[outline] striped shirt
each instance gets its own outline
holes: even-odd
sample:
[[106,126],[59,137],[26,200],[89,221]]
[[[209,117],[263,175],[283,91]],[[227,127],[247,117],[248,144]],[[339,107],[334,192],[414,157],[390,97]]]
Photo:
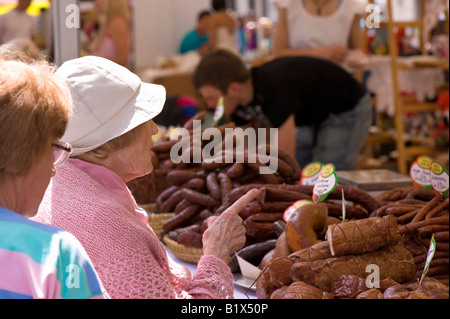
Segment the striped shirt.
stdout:
[[0,299],[102,299],[109,298],[98,278],[97,274],[87,254],[82,246],[74,236],[67,232],[57,228],[37,223],[4,208],[0,207]]

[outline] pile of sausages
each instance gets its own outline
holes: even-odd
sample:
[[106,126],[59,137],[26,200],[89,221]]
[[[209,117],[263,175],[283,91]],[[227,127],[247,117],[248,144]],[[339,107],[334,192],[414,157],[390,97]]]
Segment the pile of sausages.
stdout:
[[[275,225],[277,221],[282,221],[284,211],[297,201],[304,199],[312,200],[313,186],[303,186],[299,185],[301,170],[296,161],[280,149],[278,155],[278,171],[270,175],[259,174],[259,169],[264,163],[251,163],[246,160],[242,163],[218,163],[202,162],[201,169],[179,169],[170,171],[167,175],[167,180],[171,186],[159,195],[155,203],[159,213],[175,213],[174,217],[167,220],[162,226],[162,236],[167,235],[181,245],[202,248],[201,236],[207,226],[206,219],[214,215],[219,215],[233,203],[252,189],[260,189],[260,196],[246,207],[240,214],[246,229],[247,240],[246,247],[252,245],[269,241],[272,245],[262,245],[266,247],[273,246],[273,240],[278,238]],[[342,186],[338,185],[330,195],[326,203],[330,216],[342,217],[342,190],[349,202],[346,207],[348,219],[353,219],[367,218],[371,212],[379,208],[379,203],[364,190],[348,186]],[[254,250],[261,253],[259,248]]]
[[[245,189],[261,188],[265,185],[288,185],[292,183],[298,183],[301,173],[299,165],[286,153],[280,150],[278,160],[278,171],[268,175],[260,174],[260,167],[266,164],[260,162],[254,163],[249,161],[250,156],[243,156],[244,162],[227,163],[223,161],[218,163],[203,161],[200,169],[175,169],[170,171],[167,176],[170,187],[160,194],[155,202],[159,213],[175,213],[175,216],[163,223],[162,236],[168,234],[174,240],[183,245],[202,248],[201,236],[206,227],[206,218],[215,215],[219,215],[244,194]],[[281,220],[284,210],[293,202],[266,202],[255,208],[253,203],[241,213],[250,241],[261,241],[275,236],[273,229],[273,222]]]
[[[327,208],[325,204],[311,204],[298,209],[289,220],[287,224],[285,237],[280,236],[278,240],[272,257],[264,257],[261,275],[256,284],[257,298],[273,298],[277,299],[302,298],[357,298],[369,298],[382,296],[384,291],[378,290],[368,291],[371,287],[367,287],[365,279],[370,272],[369,268],[376,264],[379,280],[390,279],[395,284],[411,282],[415,275],[415,266],[412,254],[400,243],[401,237],[398,230],[398,226],[394,216],[374,217],[344,222],[334,222],[328,220]],[[344,290],[356,283],[355,292],[343,294]],[[350,277],[358,278],[358,280],[349,282]],[[308,217],[316,222],[306,223]],[[358,295],[365,291],[365,295]]]
[[428,276],[437,280],[449,286],[449,200],[436,195],[433,191],[405,187],[392,190],[379,195],[376,199],[381,203],[381,207],[372,214],[380,217],[388,215],[395,216],[399,227],[399,231],[402,237],[402,242],[413,255],[416,267],[417,277],[420,277],[424,269],[428,251],[430,246],[432,235],[434,234],[436,242],[436,251],[428,271]]

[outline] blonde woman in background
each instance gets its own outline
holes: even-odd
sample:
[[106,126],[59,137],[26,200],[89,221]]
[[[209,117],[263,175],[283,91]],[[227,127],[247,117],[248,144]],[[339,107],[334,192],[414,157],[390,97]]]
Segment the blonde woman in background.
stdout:
[[131,50],[131,37],[130,12],[127,0],[95,0],[96,7],[100,16],[100,23],[98,35],[92,42],[90,48],[93,55],[99,56],[110,60],[125,67],[129,66]]
[[220,49],[225,49],[239,55],[236,32],[237,28],[236,22],[226,11],[226,0],[212,0],[212,5],[214,12],[211,17],[210,24],[210,46],[211,50]]

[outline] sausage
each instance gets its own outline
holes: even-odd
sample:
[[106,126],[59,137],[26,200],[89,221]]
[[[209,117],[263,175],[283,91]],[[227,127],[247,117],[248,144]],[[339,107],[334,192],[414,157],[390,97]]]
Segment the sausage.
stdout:
[[190,225],[186,227],[183,227],[175,229],[174,230],[169,232],[168,234],[169,238],[175,241],[178,241],[178,235],[185,231],[190,231],[199,232],[200,230],[200,225],[198,224],[193,224],[195,225]]
[[202,191],[205,189],[206,183],[204,179],[199,177],[198,177],[190,180],[182,185],[182,188],[186,188],[201,192]]
[[172,217],[164,222],[162,228],[162,234],[166,234],[172,230],[185,225],[195,217],[200,211],[200,206],[196,205],[191,205],[186,208],[180,213]]
[[219,202],[215,200],[212,196],[188,189],[183,189],[179,192],[181,193],[181,198],[183,198],[191,202],[191,203],[207,207],[217,207],[221,204]]
[[272,239],[266,241],[250,245],[243,248],[238,251],[232,258],[228,265],[229,265],[232,273],[239,271],[239,265],[236,256],[236,254],[243,259],[255,265],[259,265],[262,259],[267,253],[275,248],[276,240]]
[[372,196],[362,189],[350,186],[342,185],[338,185],[328,196],[329,199],[338,199],[336,200],[342,199],[342,190],[344,190],[345,198],[346,200],[360,205],[366,209],[369,213],[369,214],[376,210],[381,206],[379,204]]
[[299,200],[311,200],[311,196],[290,190],[285,190],[278,188],[267,186],[265,186],[260,189],[261,193],[265,195],[262,201],[262,203],[265,201],[271,202],[272,201],[286,201],[295,202]]
[[158,211],[161,211],[161,208],[164,202],[175,192],[180,189],[180,188],[176,186],[172,186],[162,192],[158,197],[156,201]]
[[410,192],[406,195],[405,199],[419,199],[427,201],[431,201],[437,195],[433,192],[435,191],[424,189],[414,189],[414,190]]
[[259,174],[259,177],[267,184],[280,184],[280,183],[277,177],[273,174],[262,174],[260,173],[260,169],[264,168],[268,168],[267,165],[264,164],[258,161],[256,162],[258,163],[252,163],[248,162],[244,163],[257,174]]
[[181,213],[184,209],[192,204],[192,203],[187,200],[183,199],[175,206],[174,213],[176,214]]
[[437,206],[438,206],[440,201],[440,197],[436,197],[436,195],[434,198],[419,210],[419,211],[414,218],[413,217],[412,223],[419,221],[425,218],[426,215],[433,209]]
[[262,212],[262,209],[261,204],[255,201],[252,202],[248,204],[239,214],[240,217],[244,220],[251,216],[252,215]]
[[226,173],[230,179],[237,179],[241,178],[245,171],[245,165],[241,163],[235,163],[228,168]]
[[395,201],[405,199],[405,198],[410,192],[416,190],[412,187],[407,187],[395,188],[395,189],[384,192],[381,194],[375,197],[376,200],[381,202],[385,201],[387,202],[391,201]]
[[432,218],[438,215],[442,212],[444,212],[448,213],[449,203],[449,198],[446,198],[442,203],[433,209],[427,214],[426,215],[426,219]]
[[174,171],[170,171],[167,175],[167,179],[169,183],[176,186],[180,186],[184,184],[189,181],[198,177],[196,172],[194,171],[180,170],[172,170]]
[[202,240],[202,236],[200,233],[192,231],[188,230],[190,231],[184,231],[179,234],[177,240],[178,244],[190,247],[198,248],[202,248],[203,246]]
[[425,226],[417,229],[417,234],[419,237],[423,237],[431,235],[438,232],[449,230],[449,226],[447,225],[431,225],[429,226]]
[[275,248],[274,255],[273,254],[274,259],[281,257],[288,257],[292,252],[292,251],[289,247],[288,243],[287,242],[286,232],[283,232],[278,238]]
[[248,192],[253,189],[260,189],[265,186],[261,185],[263,184],[248,184],[234,189],[230,192],[229,197],[230,201],[233,202],[237,201],[237,200],[243,196]]
[[260,239],[265,239],[276,236],[273,227],[273,223],[278,220],[282,220],[282,213],[257,213],[247,218],[244,222],[244,226],[246,229],[246,234],[248,237]]
[[[368,213],[365,209],[359,206],[350,205],[346,205],[346,218],[349,219],[362,219],[367,218],[369,214]],[[323,203],[326,204],[328,208],[328,212],[329,216],[332,216],[338,218],[342,217],[342,204],[339,204],[327,201]]]
[[183,199],[182,194],[182,189],[179,189],[173,193],[162,205],[160,210],[158,210],[162,213],[165,213],[172,212],[175,208],[178,203]]
[[220,185],[217,176],[216,172],[211,172],[207,175],[206,180],[206,185],[207,189],[211,195],[215,200],[221,200],[221,194]]
[[230,205],[231,203],[230,199],[229,198],[229,193],[231,192],[232,188],[232,184],[231,180],[226,173],[219,173],[218,175],[218,179],[220,184],[221,196],[222,205]]
[[262,211],[267,212],[275,212],[282,213],[288,208],[292,205],[292,202],[284,202],[280,201],[278,202],[267,202],[261,205]]
[[287,223],[286,232],[288,244],[290,248],[293,252],[310,247],[321,241],[320,237],[325,233],[328,219],[328,210],[326,204],[310,204],[312,205],[307,205],[300,208],[295,211]]
[[[281,166],[283,166],[287,165],[290,167],[289,171],[284,168],[283,168],[278,172],[282,175],[286,177],[290,177],[293,181],[299,181],[301,177],[301,168],[300,166],[294,157],[293,157],[287,152],[280,148],[277,148],[278,160],[280,162],[282,162]],[[265,145],[266,154],[271,154],[273,150],[273,145],[269,144]]]
[[425,226],[436,225],[449,225],[449,215],[438,217],[423,220],[405,225],[399,225],[399,230],[401,234],[404,234],[409,232],[413,232],[418,229]]
[[273,228],[274,226],[274,231],[278,238],[282,233],[284,233],[286,229],[286,223],[284,221],[280,220],[274,222]]

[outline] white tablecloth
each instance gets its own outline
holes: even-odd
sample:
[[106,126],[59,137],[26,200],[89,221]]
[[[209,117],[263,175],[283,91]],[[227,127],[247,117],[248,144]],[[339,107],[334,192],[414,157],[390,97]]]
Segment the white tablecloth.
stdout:
[[[370,74],[366,83],[368,90],[376,95],[376,110],[381,113],[385,112],[390,116],[394,116],[395,112],[395,98],[393,88],[391,61],[390,56],[379,56],[375,55],[369,57],[369,61],[365,68]],[[399,88],[401,92],[412,95],[420,102],[424,102],[427,98],[431,99],[436,97],[436,88],[445,83],[445,77],[443,71],[437,68],[426,68],[412,69],[404,69],[400,70],[398,75],[399,79]],[[399,61],[411,66],[416,62],[426,62],[431,57],[422,56],[414,57],[400,57]]]

